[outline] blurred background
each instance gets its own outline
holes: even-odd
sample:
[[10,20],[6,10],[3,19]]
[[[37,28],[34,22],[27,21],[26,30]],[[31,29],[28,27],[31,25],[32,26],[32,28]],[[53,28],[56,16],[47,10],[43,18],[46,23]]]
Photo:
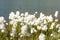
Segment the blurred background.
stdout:
[[[16,12],[17,10],[24,13],[25,12],[27,11],[32,14],[33,13],[36,11],[39,13],[42,12],[47,15],[52,14],[53,15],[57,9],[60,13],[60,10],[60,0],[0,0],[0,16],[4,16],[6,18],[4,19],[8,19],[9,14],[11,11]],[[59,12],[59,16],[58,19],[60,16],[60,14]]]

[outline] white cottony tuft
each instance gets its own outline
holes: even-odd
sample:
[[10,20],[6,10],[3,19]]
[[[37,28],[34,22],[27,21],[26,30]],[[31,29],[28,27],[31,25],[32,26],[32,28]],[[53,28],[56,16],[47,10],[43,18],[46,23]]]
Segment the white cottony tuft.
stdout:
[[42,30],[46,31],[47,29],[47,25],[44,25],[42,28]]
[[52,36],[53,36],[53,34],[49,35]]
[[5,32],[5,23],[4,25],[5,21],[4,17],[0,17],[0,28],[1,32]]
[[42,32],[39,36],[39,40],[45,40],[45,36]]
[[54,16],[57,17],[58,15],[58,11],[56,11]]
[[44,20],[44,24],[47,24],[47,22],[48,21]]
[[24,16],[24,13],[21,13],[21,16]]
[[25,17],[28,16],[28,12],[25,12]]
[[37,32],[37,30],[33,28],[31,28],[31,33]]
[[24,36],[30,36],[30,33],[28,31],[28,26],[27,25],[23,25],[21,28],[21,34]]
[[41,30],[41,26],[37,26],[37,29],[40,30]]
[[5,24],[8,25],[8,23]]
[[58,33],[60,33],[60,29],[59,28]]
[[19,16],[20,12],[18,11],[16,11],[16,15]]
[[1,16],[0,19],[0,23],[4,23],[5,21],[3,16]]
[[52,15],[51,15],[47,16],[47,18],[48,22],[52,22],[53,20],[53,19]]
[[15,17],[14,11],[13,13],[12,11],[9,15],[9,19],[14,19]]
[[10,33],[10,36],[14,37],[14,34],[12,33]]
[[50,29],[54,29],[53,28],[55,24],[55,22],[53,22],[50,27]]
[[58,22],[58,19],[55,19],[55,22]]
[[35,14],[39,13],[37,12],[36,10]]
[[56,28],[59,28],[60,26],[60,24],[58,24],[57,23]]
[[45,16],[44,15],[41,11],[40,16],[41,18]]
[[6,31],[2,29],[1,32],[5,32]]

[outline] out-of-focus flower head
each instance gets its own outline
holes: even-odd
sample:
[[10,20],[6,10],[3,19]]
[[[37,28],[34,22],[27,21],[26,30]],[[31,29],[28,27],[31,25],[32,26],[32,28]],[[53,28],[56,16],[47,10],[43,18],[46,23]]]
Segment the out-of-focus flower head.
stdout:
[[56,11],[54,16],[57,17],[58,15],[58,11]]
[[55,22],[53,22],[50,27],[50,29],[53,29],[55,25]]
[[45,36],[42,32],[39,36],[39,40],[45,40]]
[[33,28],[31,28],[31,33],[33,33],[37,32],[37,30]]
[[18,11],[16,11],[16,15],[19,16],[20,14],[20,12]]
[[25,17],[27,17],[29,15],[28,12],[25,12]]
[[21,28],[21,34],[24,36],[30,36],[30,33],[28,31],[28,26],[27,25],[23,25]]
[[5,25],[4,23],[6,22],[4,18],[5,17],[0,17],[0,28],[1,32],[5,32],[5,28],[6,30]]
[[22,18],[24,15],[24,13],[21,13]]
[[15,17],[15,13],[13,12],[12,11],[9,15],[9,19],[14,19]]
[[37,26],[37,29],[40,30],[43,28],[41,26]]
[[47,20],[48,22],[52,22],[53,20],[53,19],[52,15],[48,16],[47,15]]
[[48,25],[43,25],[42,30],[46,31],[48,29],[47,26]]
[[6,22],[3,16],[1,17],[0,18],[0,23],[2,23]]
[[40,16],[41,18],[45,16],[41,11]]

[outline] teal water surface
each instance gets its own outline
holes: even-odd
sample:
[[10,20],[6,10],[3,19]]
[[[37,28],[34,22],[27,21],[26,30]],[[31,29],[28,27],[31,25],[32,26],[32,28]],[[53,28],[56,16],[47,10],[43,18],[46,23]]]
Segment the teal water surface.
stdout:
[[[0,16],[4,16],[6,20],[8,17],[10,12],[12,11],[16,12],[15,11],[19,10],[20,12],[24,12],[29,11],[27,12],[34,13],[36,11],[41,12],[41,11],[46,14],[55,14],[53,13],[57,10],[60,11],[60,0],[0,0]],[[60,13],[59,14],[60,16]]]

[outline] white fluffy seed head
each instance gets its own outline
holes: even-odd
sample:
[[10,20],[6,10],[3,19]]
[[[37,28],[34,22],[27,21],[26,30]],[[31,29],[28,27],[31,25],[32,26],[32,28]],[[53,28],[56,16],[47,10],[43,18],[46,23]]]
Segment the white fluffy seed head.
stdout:
[[1,32],[5,32],[6,31],[2,29]]
[[39,13],[37,12],[36,10],[35,14]]
[[1,24],[0,25],[0,29],[5,29],[5,25],[3,23]]
[[52,15],[50,15],[45,18],[49,21],[47,22],[52,22],[53,20],[53,19]]
[[8,23],[12,25],[14,22],[15,21],[11,21]]
[[28,12],[25,12],[25,17],[29,15]]
[[24,13],[21,13],[21,16],[24,16]]
[[58,15],[58,11],[56,11],[54,16],[57,17]]
[[59,28],[60,26],[60,24],[58,24],[57,23],[56,28]]
[[48,21],[44,20],[44,24],[47,24],[47,22]]
[[55,22],[58,22],[58,19],[55,19]]
[[14,19],[15,17],[15,13],[13,12],[12,11],[9,15],[9,19]]
[[42,30],[46,31],[47,29],[47,25],[44,25],[42,28]]
[[53,29],[53,27],[55,24],[55,22],[53,22],[50,27],[50,29]]
[[42,32],[39,36],[39,40],[45,40],[45,36]]
[[37,29],[40,30],[41,30],[42,27],[41,26],[37,26]]
[[49,35],[52,36],[53,36],[53,34]]
[[5,24],[8,25],[8,23]]
[[10,36],[14,37],[14,33],[10,33]]
[[41,11],[40,16],[41,17],[45,16],[44,15]]
[[3,16],[1,16],[0,19],[0,23],[2,23],[7,22],[5,21]]
[[19,16],[20,12],[18,11],[16,11],[16,15]]
[[33,33],[37,32],[37,30],[33,28],[31,28],[31,33]]
[[59,28],[58,33],[60,33],[60,29]]
[[30,36],[30,33],[27,31],[29,30],[27,25],[23,25],[21,28],[21,34],[24,36]]

